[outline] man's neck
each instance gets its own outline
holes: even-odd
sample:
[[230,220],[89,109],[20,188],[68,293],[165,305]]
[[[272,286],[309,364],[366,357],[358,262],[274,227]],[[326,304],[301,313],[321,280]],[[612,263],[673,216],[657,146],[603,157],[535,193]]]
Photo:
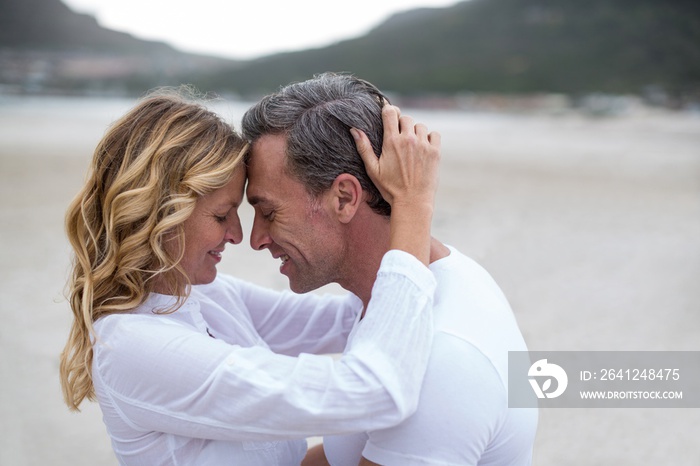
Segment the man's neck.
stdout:
[[[346,253],[345,266],[343,272],[343,278],[337,282],[345,289],[352,292],[362,300],[365,310],[367,309],[378,270],[384,255],[389,249],[390,228],[388,219],[368,211],[360,222],[348,225],[348,235],[350,239]],[[450,251],[445,245],[433,238],[430,247],[430,263],[450,255]]]
[[388,220],[372,212],[363,212],[360,218],[355,219],[351,224],[347,225],[348,230],[347,234],[349,239],[343,270],[343,278],[338,282],[342,287],[358,296],[362,300],[365,310],[370,300],[372,290],[383,256],[389,249],[390,228]]

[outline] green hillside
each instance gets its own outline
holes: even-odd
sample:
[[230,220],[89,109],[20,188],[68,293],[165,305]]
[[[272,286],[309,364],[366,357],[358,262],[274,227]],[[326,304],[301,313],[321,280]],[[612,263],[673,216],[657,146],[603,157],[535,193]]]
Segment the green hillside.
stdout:
[[173,55],[180,52],[163,43],[139,40],[128,34],[102,28],[92,16],[75,13],[59,0],[0,0],[0,47],[10,47],[22,50],[68,51],[123,53],[156,53]]
[[130,35],[102,28],[91,16],[74,13],[59,0],[0,0],[0,92],[41,92],[89,89],[92,93],[115,89],[138,94],[154,86],[193,83],[203,90],[236,93],[250,98],[276,89],[282,84],[305,79],[323,71],[348,71],[369,80],[388,91],[406,95],[448,95],[473,92],[511,93],[516,94],[543,92],[576,95],[596,92],[644,94],[652,91],[692,101],[700,102],[700,0],[467,0],[447,8],[410,10],[392,17],[362,37],[322,48],[274,55],[250,61],[240,62],[182,53],[163,43],[139,40]]
[[152,87],[177,84],[189,81],[194,72],[218,70],[236,65],[234,61],[181,52],[162,42],[140,40],[128,34],[103,28],[92,16],[75,13],[59,0],[0,0],[0,92],[13,93],[63,93],[67,92],[86,93],[139,94]]
[[652,86],[670,93],[697,96],[700,91],[700,2],[693,0],[470,0],[449,8],[416,10],[394,16],[365,36],[321,49],[266,57],[249,63],[238,69],[210,76],[200,81],[204,86],[254,94],[270,91],[287,82],[303,79],[322,71],[350,71],[375,83],[382,88],[405,94],[425,93],[494,92],[517,93],[543,92],[580,93],[596,92],[639,93]]

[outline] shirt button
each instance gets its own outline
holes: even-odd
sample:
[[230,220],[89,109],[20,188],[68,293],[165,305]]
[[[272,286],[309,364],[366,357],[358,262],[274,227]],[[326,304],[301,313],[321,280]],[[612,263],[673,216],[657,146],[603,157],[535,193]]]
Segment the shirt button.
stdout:
[[228,364],[230,366],[234,365],[235,361],[235,358],[232,356],[231,356],[226,359],[226,364]]

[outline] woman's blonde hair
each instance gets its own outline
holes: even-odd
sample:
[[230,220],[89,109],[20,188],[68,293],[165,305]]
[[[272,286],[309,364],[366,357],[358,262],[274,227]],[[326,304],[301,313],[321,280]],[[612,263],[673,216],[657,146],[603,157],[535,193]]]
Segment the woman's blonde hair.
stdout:
[[[65,402],[75,411],[84,399],[94,400],[94,388],[91,375],[94,335],[93,323],[104,315],[129,312],[141,304],[154,289],[155,277],[178,297],[175,307],[165,311],[174,311],[181,305],[189,291],[189,279],[179,264],[184,253],[183,224],[192,212],[199,197],[225,186],[240,163],[247,146],[230,125],[184,91],[160,91],[145,98],[109,129],[95,150],[86,183],[69,207],[66,216],[66,232],[73,249],[72,273],[68,283],[68,296],[74,317],[68,341],[61,355],[60,374]],[[174,246],[164,247],[166,242],[174,241]]]

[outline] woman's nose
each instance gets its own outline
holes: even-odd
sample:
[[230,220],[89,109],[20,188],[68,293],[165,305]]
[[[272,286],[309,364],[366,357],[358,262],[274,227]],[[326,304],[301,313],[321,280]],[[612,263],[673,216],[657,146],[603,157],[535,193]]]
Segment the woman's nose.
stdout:
[[232,218],[231,223],[227,229],[226,233],[225,240],[233,244],[241,244],[243,237],[242,227],[241,224],[240,219],[237,215]]

